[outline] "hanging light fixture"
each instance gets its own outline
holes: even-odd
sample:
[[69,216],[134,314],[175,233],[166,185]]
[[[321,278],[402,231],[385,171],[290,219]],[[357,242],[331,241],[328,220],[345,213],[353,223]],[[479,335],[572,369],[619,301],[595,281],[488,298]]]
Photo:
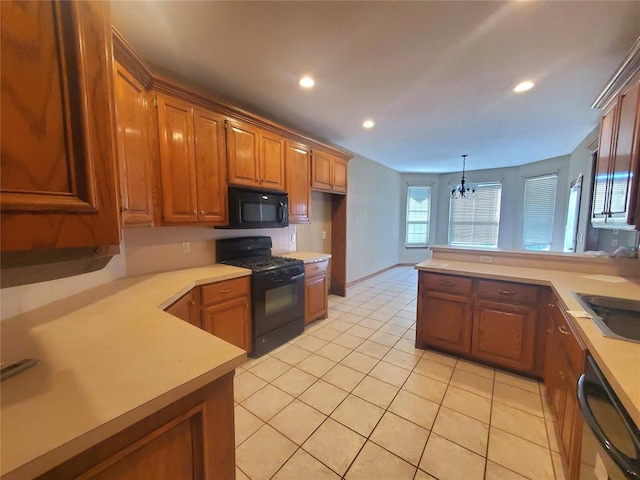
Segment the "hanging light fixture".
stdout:
[[465,185],[465,168],[466,158],[468,155],[464,154],[466,155],[462,155],[463,161],[463,169],[462,174],[461,181],[459,186],[454,186],[451,190],[450,196],[454,199],[465,198],[474,198],[476,194],[474,187],[468,188]]

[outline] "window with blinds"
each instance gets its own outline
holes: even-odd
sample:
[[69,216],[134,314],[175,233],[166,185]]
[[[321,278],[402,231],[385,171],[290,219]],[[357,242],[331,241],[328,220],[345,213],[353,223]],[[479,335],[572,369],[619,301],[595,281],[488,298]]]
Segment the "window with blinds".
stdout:
[[551,245],[552,239],[554,215],[556,199],[557,183],[557,174],[550,174],[541,176],[526,178],[525,183],[523,218],[523,249],[532,250],[548,251]]
[[500,216],[501,198],[501,182],[490,182],[477,184],[475,198],[450,199],[448,244],[454,246],[481,247],[497,247]]
[[419,247],[428,245],[431,196],[431,188],[427,186],[409,186],[407,192],[406,223],[406,247]]

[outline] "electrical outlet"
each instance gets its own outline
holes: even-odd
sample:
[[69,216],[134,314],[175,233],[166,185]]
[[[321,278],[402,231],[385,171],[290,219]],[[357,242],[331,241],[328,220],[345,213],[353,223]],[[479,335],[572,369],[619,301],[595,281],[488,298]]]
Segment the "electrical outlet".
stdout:
[[487,263],[491,263],[492,261],[492,257],[490,256],[480,256],[479,258],[480,262]]
[[295,243],[296,241],[296,234],[291,234],[291,243]]
[[618,241],[617,239],[613,239],[611,243],[612,248],[613,247],[617,247],[618,245]]
[[185,253],[189,253],[190,251],[190,242],[182,242],[181,244],[182,248],[182,252]]
[[617,229],[613,229],[612,231],[612,235],[615,236],[617,236],[619,234],[619,230]]
[[327,231],[323,231],[322,234],[322,239],[325,240],[326,240],[327,237],[326,232]]

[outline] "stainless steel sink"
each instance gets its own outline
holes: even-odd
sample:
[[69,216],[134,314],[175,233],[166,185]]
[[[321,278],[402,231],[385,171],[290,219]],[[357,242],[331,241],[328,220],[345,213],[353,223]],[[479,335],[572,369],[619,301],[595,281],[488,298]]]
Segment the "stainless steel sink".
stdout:
[[587,294],[574,293],[574,295],[584,309],[588,313],[592,316],[592,320],[596,326],[604,336],[616,338],[640,343],[640,301]]

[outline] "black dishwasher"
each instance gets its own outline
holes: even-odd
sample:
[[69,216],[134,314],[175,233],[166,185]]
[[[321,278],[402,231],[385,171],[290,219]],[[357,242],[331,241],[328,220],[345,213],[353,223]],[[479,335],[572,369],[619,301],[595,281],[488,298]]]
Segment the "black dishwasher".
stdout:
[[640,479],[640,432],[608,382],[592,356],[588,355],[585,373],[579,378],[577,390],[578,398],[584,421],[581,452],[580,480],[610,480]]

